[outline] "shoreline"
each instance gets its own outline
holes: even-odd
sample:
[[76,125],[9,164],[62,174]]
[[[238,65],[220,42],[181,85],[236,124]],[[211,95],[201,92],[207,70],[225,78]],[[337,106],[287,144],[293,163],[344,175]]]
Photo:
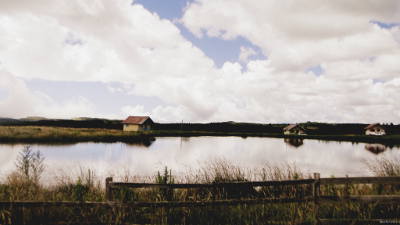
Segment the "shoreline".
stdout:
[[87,128],[72,128],[56,127],[34,126],[0,126],[0,143],[8,144],[17,143],[24,143],[63,144],[70,143],[91,142],[116,143],[114,142],[135,143],[148,145],[158,137],[202,137],[206,136],[215,137],[240,137],[245,138],[249,137],[293,139],[307,139],[314,140],[346,142],[361,143],[375,143],[387,145],[388,147],[400,146],[400,135],[371,136],[363,135],[286,135],[275,133],[249,132],[233,132],[199,131],[156,130],[144,132],[125,132],[121,130],[111,129]]

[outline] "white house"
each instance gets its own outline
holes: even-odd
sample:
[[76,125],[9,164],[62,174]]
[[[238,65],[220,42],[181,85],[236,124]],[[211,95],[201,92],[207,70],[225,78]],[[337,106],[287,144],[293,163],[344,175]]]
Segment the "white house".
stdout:
[[123,131],[144,131],[149,130],[153,127],[151,126],[155,123],[151,120],[151,118],[147,116],[130,116],[123,121],[122,120],[123,126]]
[[306,132],[304,128],[297,124],[292,124],[290,125],[289,125],[283,128],[283,133],[286,135],[306,135]]
[[385,129],[384,128],[384,127],[377,123],[373,124],[371,124],[366,127],[365,128],[365,134],[368,135],[385,135],[386,133]]

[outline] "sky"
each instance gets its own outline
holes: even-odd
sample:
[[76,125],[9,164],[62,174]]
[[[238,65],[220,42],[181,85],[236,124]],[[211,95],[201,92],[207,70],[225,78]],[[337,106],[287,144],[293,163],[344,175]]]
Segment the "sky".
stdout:
[[0,117],[22,118],[29,116],[42,116],[50,118],[97,117],[113,119],[123,119],[129,115],[148,115],[158,122],[205,122],[234,121],[268,123],[291,123],[311,121],[327,122],[400,123],[400,10],[400,0],[336,0],[280,0],[117,0],[113,1],[101,0],[1,0],[0,5]]

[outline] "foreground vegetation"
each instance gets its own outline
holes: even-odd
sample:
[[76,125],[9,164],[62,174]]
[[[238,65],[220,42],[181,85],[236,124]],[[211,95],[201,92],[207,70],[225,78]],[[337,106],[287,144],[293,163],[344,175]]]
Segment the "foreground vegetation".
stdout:
[[[131,207],[127,208],[114,205],[93,207],[89,205],[53,207],[0,208],[0,224],[51,224],[55,221],[61,221],[67,224],[77,224],[86,223],[97,224],[154,223],[169,224],[267,224],[271,221],[279,221],[285,224],[311,224],[315,222],[313,216],[314,205],[310,203],[288,203],[284,204],[221,205],[215,206],[170,208],[166,207]],[[63,177],[54,181],[51,185],[43,185],[40,181],[43,170],[43,156],[38,152],[33,152],[29,147],[25,147],[16,162],[17,170],[9,175],[0,186],[0,201],[75,201],[84,203],[89,202],[102,202],[106,200],[104,185],[91,170],[84,171],[77,177]],[[215,183],[241,181],[291,180],[309,178],[309,175],[301,172],[292,165],[270,166],[252,170],[247,170],[233,165],[223,160],[213,161],[198,171],[193,171],[178,177],[166,168],[162,171],[156,173],[154,177],[147,177],[131,176],[127,174],[120,176],[117,180],[125,182],[153,182],[162,184],[177,183]],[[160,202],[165,201],[200,201],[230,199],[245,199],[261,197],[277,198],[282,197],[302,197],[310,195],[312,191],[311,185],[300,185],[295,188],[291,186],[267,187],[256,189],[222,189],[218,188],[204,189],[193,188],[189,189],[170,190],[161,188],[132,189],[124,188],[114,191],[114,200],[125,203],[140,201]],[[400,204],[359,203],[355,202],[341,202],[320,204],[319,213],[320,218],[351,218],[364,219],[385,218],[390,219],[397,218],[400,213]],[[400,185],[322,185],[320,194],[325,195],[343,196],[347,194],[360,195],[385,194],[400,194]],[[369,168],[378,176],[400,176],[400,164],[398,160],[382,159],[369,163]]]

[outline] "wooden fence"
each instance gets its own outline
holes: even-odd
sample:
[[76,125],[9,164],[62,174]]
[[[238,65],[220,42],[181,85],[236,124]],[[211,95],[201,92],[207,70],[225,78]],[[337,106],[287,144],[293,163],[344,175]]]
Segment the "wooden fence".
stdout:
[[[320,204],[326,202],[340,202],[347,201],[365,203],[370,203],[374,202],[385,203],[400,204],[400,195],[352,195],[347,191],[349,186],[355,184],[369,184],[396,185],[400,184],[400,177],[351,177],[329,178],[320,178],[319,173],[314,173],[313,178],[309,179],[291,180],[269,181],[236,182],[222,183],[203,184],[195,183],[167,184],[145,183],[133,183],[113,182],[113,178],[110,177],[106,179],[106,202],[39,202],[33,201],[29,202],[25,201],[15,202],[0,202],[0,208],[35,207],[55,207],[59,206],[76,207],[126,207],[130,208],[135,207],[153,207],[151,208],[164,207],[170,208],[179,207],[188,207],[223,206],[245,204],[274,204],[297,203],[308,203],[313,204],[313,214],[314,220],[318,223],[327,223],[336,222],[336,224],[341,221],[354,221],[354,219],[345,219],[340,220],[319,218],[319,213]],[[114,193],[121,188],[157,188],[166,190],[183,189],[228,189],[246,187],[241,190],[248,190],[248,187],[254,188],[259,187],[270,187],[291,186],[295,187],[300,185],[307,186],[311,190],[308,195],[297,197],[283,197],[269,198],[261,197],[242,199],[201,200],[181,201],[166,200],[149,202],[145,201],[122,202],[115,198]],[[321,185],[344,185],[344,194],[339,196],[335,195],[321,195]],[[358,220],[367,223],[378,223],[385,219],[375,220]],[[400,223],[400,219],[396,217],[394,221]]]
[[[177,189],[200,188],[205,189],[210,188],[223,188],[258,187],[296,186],[301,185],[311,185],[312,189],[312,193],[310,196],[286,198],[266,198],[244,199],[232,199],[204,201],[171,201],[149,202],[137,202],[128,204],[140,206],[165,207],[195,207],[225,205],[252,204],[291,203],[301,203],[308,202],[313,203],[314,218],[317,223],[325,223],[345,221],[356,221],[353,219],[344,219],[340,220],[334,219],[327,219],[319,218],[318,213],[320,204],[324,202],[340,202],[347,201],[365,203],[371,203],[376,202],[385,203],[400,204],[400,195],[350,195],[348,190],[350,185],[359,184],[378,184],[387,185],[400,184],[400,177],[350,177],[328,178],[320,178],[320,173],[314,173],[313,178],[311,179],[288,180],[270,181],[234,182],[220,183],[202,184],[198,183],[172,184],[142,183],[132,183],[114,182],[112,177],[106,178],[106,199],[110,202],[114,201],[113,191],[122,188],[157,188],[169,190]],[[345,185],[344,191],[344,195],[340,196],[334,195],[321,195],[321,185]],[[381,221],[385,221],[385,219],[373,219],[369,220],[358,220],[366,223],[370,222],[375,223]],[[397,223],[400,224],[400,219],[396,218]]]

